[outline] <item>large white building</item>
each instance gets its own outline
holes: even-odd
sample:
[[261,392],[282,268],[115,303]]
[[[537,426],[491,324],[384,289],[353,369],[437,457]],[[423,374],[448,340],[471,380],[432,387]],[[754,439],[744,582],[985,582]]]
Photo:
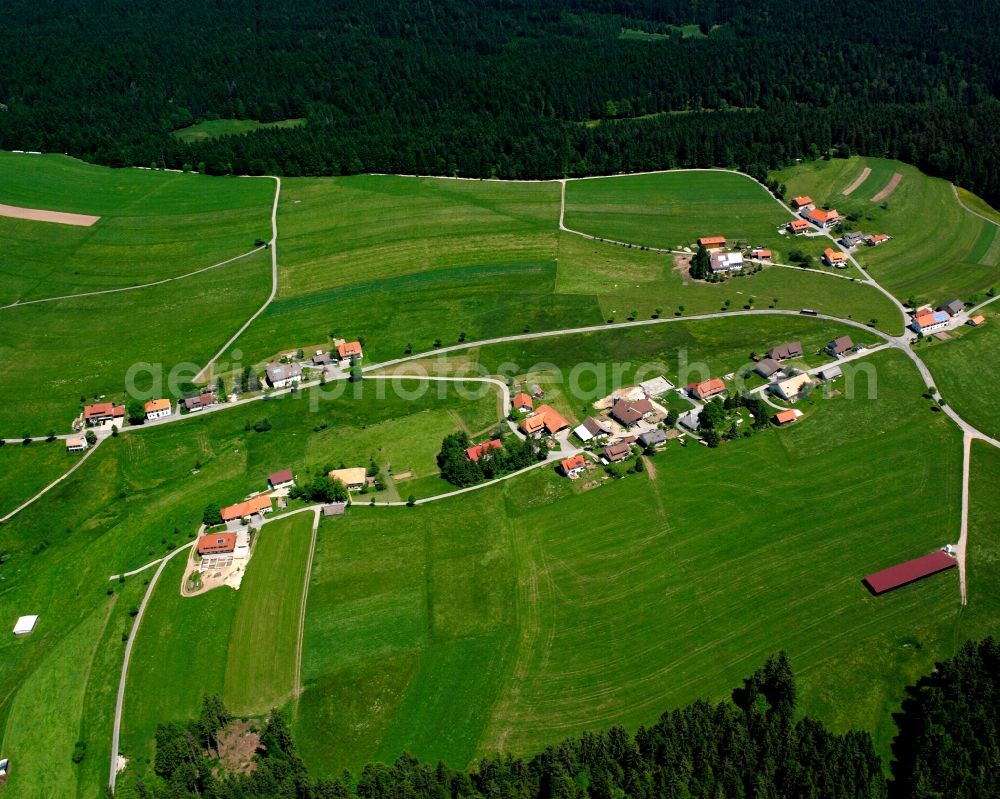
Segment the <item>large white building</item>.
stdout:
[[295,385],[301,382],[302,378],[302,373],[301,366],[297,363],[282,364],[280,363],[271,363],[266,366],[265,371],[268,384],[273,388],[284,388]]
[[744,259],[742,254],[738,252],[718,252],[710,255],[710,267],[712,272],[716,274],[742,270],[744,263]]

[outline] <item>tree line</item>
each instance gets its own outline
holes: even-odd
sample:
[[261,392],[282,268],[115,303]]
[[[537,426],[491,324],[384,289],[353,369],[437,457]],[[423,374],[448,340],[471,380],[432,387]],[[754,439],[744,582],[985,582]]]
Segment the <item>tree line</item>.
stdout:
[[539,443],[531,439],[521,439],[513,435],[497,436],[501,446],[484,448],[474,461],[466,452],[474,444],[466,432],[456,432],[445,437],[436,460],[442,478],[459,487],[466,487],[525,468],[545,457],[547,452]]
[[[0,6],[7,45],[0,56],[0,147],[65,152],[104,164],[191,168],[214,173],[321,175],[390,172],[509,178],[543,178],[694,166],[735,166],[760,172],[831,152],[897,157],[1000,202],[1000,20],[989,2],[950,0],[914,6],[903,1],[845,0],[836,4],[805,4],[790,0],[742,4],[708,0],[512,0],[502,3],[439,0],[324,3],[319,0],[223,0],[208,5],[169,0],[148,4],[125,0],[59,0],[46,4],[10,0]],[[307,119],[305,126],[185,143],[169,132],[202,119]],[[679,25],[698,24],[699,35],[683,37]],[[643,31],[646,41],[622,36],[625,30]]]

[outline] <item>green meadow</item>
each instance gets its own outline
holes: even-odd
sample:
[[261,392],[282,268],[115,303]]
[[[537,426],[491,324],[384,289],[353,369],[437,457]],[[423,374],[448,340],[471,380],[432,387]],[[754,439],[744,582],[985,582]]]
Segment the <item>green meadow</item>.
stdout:
[[67,453],[63,441],[57,440],[52,442],[34,442],[29,445],[17,444],[8,444],[0,448],[0,517],[13,510],[72,467],[83,457],[83,453]]
[[138,285],[191,272],[250,251],[257,238],[270,239],[270,212],[276,184],[270,179],[219,178],[161,171],[101,168],[59,155],[34,156],[0,152],[0,203],[37,209],[74,212],[102,217],[91,228],[0,217],[0,231],[6,244],[0,253],[0,304]]
[[877,397],[816,399],[805,422],[714,449],[673,444],[653,459],[654,470],[587,490],[545,470],[457,499],[409,509],[356,508],[319,541],[310,590],[297,738],[311,771],[332,775],[374,759],[390,761],[405,749],[422,759],[464,765],[483,752],[501,749],[524,755],[569,735],[622,723],[631,728],[653,721],[664,710],[702,697],[721,698],[749,667],[777,649],[786,648],[799,677],[802,709],[840,729],[872,729],[881,751],[887,752],[903,687],[955,648],[953,625],[959,616],[958,581],[954,572],[876,599],[859,582],[865,574],[958,538],[961,452],[959,433],[920,396],[921,382],[907,360],[896,352],[871,357],[877,372]]
[[565,223],[570,229],[604,238],[667,249],[690,247],[702,236],[723,236],[730,240],[744,240],[750,245],[772,246],[786,251],[790,237],[778,234],[778,229],[791,218],[760,184],[745,175],[717,170],[692,170],[567,181]]
[[297,118],[264,123],[253,120],[233,119],[223,119],[207,120],[173,131],[172,135],[179,140],[187,143],[202,141],[227,135],[239,135],[262,129],[283,128],[291,128],[300,126],[305,124],[305,119]]
[[[64,796],[101,796],[109,756],[110,728],[122,643],[149,572],[120,583],[108,581],[108,576],[135,568],[191,540],[207,503],[228,504],[264,487],[268,472],[290,467],[304,480],[328,465],[366,465],[372,457],[381,465],[436,479],[435,457],[443,436],[462,428],[477,432],[497,423],[497,401],[491,394],[470,402],[449,391],[413,399],[379,398],[377,384],[365,381],[359,397],[349,394],[312,403],[310,393],[256,402],[212,414],[194,415],[177,424],[127,433],[107,441],[69,478],[0,528],[1,619],[12,626],[16,617],[36,612],[41,618],[37,631],[26,639],[0,636],[0,734],[6,752],[35,776],[42,794]],[[229,654],[229,637],[217,639],[218,653],[203,647],[197,658],[186,641],[198,642],[208,622],[239,624],[240,610],[226,606],[220,591],[209,593],[211,607],[188,623],[178,616],[177,639],[163,623],[174,611],[160,609],[161,597],[177,598],[183,563],[180,555],[168,566],[142,629],[152,638],[172,645],[155,672],[171,674],[171,680],[156,682],[156,697],[142,686],[143,674],[160,655],[147,662],[139,654],[149,643],[140,635],[132,676],[138,687],[129,696],[143,712],[126,711],[124,752],[141,762],[149,754],[150,735],[158,722],[196,714],[203,692],[220,690],[228,667],[244,679],[279,684],[271,677],[252,674],[250,651],[258,646],[255,630],[237,637]],[[73,768],[68,753],[58,769],[30,768],[68,741],[70,750],[78,739],[87,743],[87,756]],[[297,516],[288,537],[297,543],[290,551],[263,543],[265,557],[295,562],[302,552]],[[73,686],[58,714],[45,710],[45,725],[35,725],[40,706],[57,686]],[[11,485],[24,462],[5,459],[9,445],[0,450],[0,485]],[[252,689],[267,698],[260,685],[239,682],[226,687],[240,704]],[[261,582],[260,594],[274,595],[273,575],[247,576],[249,587]],[[262,434],[246,428],[266,416],[273,427]],[[296,581],[300,593],[304,576],[300,566]],[[191,681],[191,668],[200,669],[200,680]],[[55,446],[35,443],[26,449]]]
[[921,343],[916,350],[931,371],[937,388],[945,400],[968,422],[990,436],[1000,438],[1000,409],[993,400],[989,387],[995,386],[1000,379],[1000,364],[996,356],[1000,341],[1000,316],[988,309],[996,306],[988,306],[984,313],[988,322],[981,328],[964,327],[951,333],[952,339],[944,342],[932,340]]
[[[952,186],[945,181],[925,175],[911,165],[883,159],[853,157],[804,163],[772,174],[787,187],[788,196],[807,194],[819,203],[837,209],[842,215],[855,214],[859,216],[853,227],[872,233],[889,233],[894,239],[875,248],[860,247],[854,254],[872,276],[904,302],[911,297],[920,302],[940,303],[957,297],[966,300],[996,284],[1000,275],[1000,228],[968,212],[957,201]],[[888,183],[895,171],[904,175],[895,189],[882,203],[871,201]],[[862,172],[865,166],[873,170],[860,187],[846,197],[842,193]]]
[[[82,411],[81,398],[89,402],[101,394],[119,401],[124,397],[127,371],[135,364],[151,364],[166,384],[170,371],[179,364],[189,363],[195,366],[185,370],[188,380],[266,299],[270,282],[270,255],[260,251],[232,266],[163,285],[110,295],[68,299],[0,310],[0,359],[4,364],[0,386],[0,431],[7,437],[69,431],[71,421]],[[149,379],[141,377],[140,388],[146,389]]]

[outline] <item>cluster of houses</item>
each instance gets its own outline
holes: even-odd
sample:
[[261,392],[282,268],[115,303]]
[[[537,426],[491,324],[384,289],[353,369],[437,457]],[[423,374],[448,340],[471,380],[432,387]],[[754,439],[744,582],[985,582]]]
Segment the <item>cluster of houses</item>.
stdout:
[[[669,439],[679,436],[676,430],[664,430],[658,426],[666,417],[666,412],[652,400],[674,388],[663,376],[644,381],[634,390],[613,397],[606,416],[589,416],[573,430],[573,434],[585,445],[595,448],[595,453],[603,463],[611,464],[623,462],[632,456],[634,445],[649,449],[661,448]],[[564,475],[573,478],[586,468],[586,461],[582,453],[563,460],[559,467]]]
[[511,404],[513,409],[521,417],[518,427],[524,435],[530,438],[541,438],[545,436],[553,436],[560,432],[569,428],[569,422],[557,411],[548,404],[541,404],[536,407],[535,400],[545,396],[540,386],[533,386],[531,395],[522,390],[512,398]]
[[245,559],[249,554],[249,536],[246,526],[255,521],[262,521],[264,515],[273,512],[273,493],[283,494],[296,483],[292,469],[284,469],[270,474],[267,480],[268,492],[255,494],[240,502],[225,507],[220,510],[221,518],[227,526],[226,530],[206,533],[199,537],[197,544],[197,551],[200,556],[231,556],[234,560]]
[[727,241],[725,237],[719,236],[707,236],[698,239],[698,246],[704,248],[709,254],[711,272],[718,275],[741,271],[744,266],[744,255],[740,252],[727,250]]
[[[819,209],[810,196],[798,196],[793,198],[792,205],[803,222],[811,224],[823,230],[833,227],[841,221],[841,217],[836,209]],[[793,233],[801,233],[808,229],[809,224],[795,224],[800,220],[795,220],[789,223],[789,231]]]
[[[332,351],[317,350],[304,366],[319,368],[336,367],[348,369],[364,357],[361,342],[336,339]],[[289,388],[300,384],[303,379],[303,364],[298,357],[298,353],[289,353],[281,361],[269,363],[265,366],[265,379],[268,386],[273,389]]]
[[[960,300],[956,299],[933,307],[928,305],[920,307],[913,312],[910,327],[915,332],[921,335],[928,335],[952,326],[953,322],[959,321],[959,317],[965,312],[965,304]],[[974,327],[980,326],[986,321],[982,315],[978,315],[967,320],[967,323]]]

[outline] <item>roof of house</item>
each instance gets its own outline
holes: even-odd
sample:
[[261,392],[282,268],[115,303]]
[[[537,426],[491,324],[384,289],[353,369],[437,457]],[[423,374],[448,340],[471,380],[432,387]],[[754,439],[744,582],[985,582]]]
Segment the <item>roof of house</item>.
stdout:
[[875,594],[880,594],[922,578],[948,569],[957,565],[957,561],[945,552],[939,550],[926,555],[876,572],[865,577],[864,581]]
[[115,417],[123,417],[125,412],[124,406],[120,406],[110,402],[102,402],[89,405],[84,408],[84,418],[88,420],[92,418],[108,416]]
[[344,514],[346,507],[346,503],[340,502],[338,503],[331,503],[323,506],[323,512],[324,516],[335,516]]
[[585,468],[586,464],[586,460],[582,454],[577,454],[561,461],[561,467],[564,472],[567,473],[575,469]]
[[87,445],[86,439],[83,437],[71,437],[66,439],[65,444],[67,448],[74,447],[86,447]]
[[214,404],[215,400],[214,395],[208,393],[204,393],[198,396],[186,398],[184,400],[184,404],[189,410],[200,407]]
[[533,399],[525,392],[521,391],[512,398],[512,406],[515,408],[526,408],[531,409],[533,406]]
[[545,428],[545,421],[544,416],[534,414],[523,419],[519,425],[520,429],[527,435],[531,435],[540,431]]
[[784,424],[795,421],[798,416],[795,410],[787,409],[775,413],[774,419],[779,424]]
[[170,410],[172,404],[170,400],[164,398],[149,401],[145,403],[144,408],[146,414],[164,410]]
[[607,434],[609,431],[609,427],[604,423],[593,417],[588,417],[583,420],[582,426],[590,433],[595,436]]
[[824,257],[830,262],[842,262],[846,260],[846,255],[842,252],[828,247],[824,251]]
[[753,249],[752,253],[754,257],[763,258],[768,258],[772,257],[772,251],[769,249],[763,248]]
[[724,245],[726,242],[726,238],[721,236],[710,236],[706,237],[700,237],[698,240],[698,245],[706,247],[711,246]]
[[699,396],[703,397],[722,392],[726,389],[724,381],[720,378],[712,378],[692,385],[693,392]]
[[641,420],[643,414],[631,404],[619,399],[612,407],[610,412],[613,417],[621,423],[627,425],[633,424]]
[[318,365],[323,365],[328,364],[332,362],[332,358],[330,354],[325,352],[316,354],[312,358],[313,364]]
[[259,495],[243,502],[228,506],[220,511],[222,517],[224,521],[228,521],[245,517],[258,513],[264,510],[270,510],[272,506],[272,502],[270,497],[265,495]]
[[984,315],[977,315],[968,320],[976,326],[983,325],[986,321]]
[[201,536],[198,540],[198,550],[199,554],[204,554],[210,552],[227,552],[235,549],[237,536],[235,532],[222,532],[218,533],[212,533]]
[[848,231],[843,234],[842,238],[846,241],[855,241],[853,242],[861,241],[866,235],[861,231]]
[[754,371],[764,377],[769,377],[773,374],[781,369],[781,365],[775,360],[771,358],[766,358],[761,361],[755,366]]
[[332,479],[338,479],[347,486],[364,484],[367,476],[366,470],[362,467],[348,467],[350,468],[338,469],[333,470],[327,474]]
[[801,392],[802,388],[812,382],[812,378],[806,373],[792,376],[779,381],[773,384],[776,389],[783,395],[787,397],[793,397]]
[[830,380],[843,375],[842,371],[839,365],[831,365],[833,366],[826,367],[820,370],[818,374],[821,379],[826,380]]
[[661,375],[642,382],[638,386],[649,396],[658,396],[665,393],[673,388],[673,384]]
[[938,324],[944,324],[948,322],[950,317],[947,311],[940,311],[920,310],[914,317],[914,323],[921,328],[929,327]]
[[666,441],[667,437],[664,431],[657,429],[642,432],[638,437],[638,441],[642,443],[645,446],[655,445]]
[[354,341],[348,342],[344,341],[337,345],[339,357],[342,358],[353,357],[362,355],[362,348],[359,341]]
[[553,434],[569,426],[568,422],[562,415],[549,405],[543,404],[538,407],[530,418],[541,417],[544,428],[551,434]]
[[945,311],[954,316],[963,311],[965,306],[961,300],[956,299],[937,306],[937,311]]
[[776,346],[767,352],[767,357],[778,360],[782,360],[795,357],[801,357],[803,353],[801,342],[797,341],[783,343]]
[[834,209],[826,210],[815,208],[806,211],[806,217],[811,220],[820,224],[839,219],[839,213]]
[[629,444],[625,442],[617,442],[607,446],[603,449],[603,453],[608,460],[621,460],[631,454],[631,448]]
[[284,364],[278,363],[270,363],[264,368],[269,381],[274,382],[288,379],[297,376],[301,376],[301,366],[297,363]]
[[498,438],[482,442],[466,449],[466,455],[472,462],[477,462],[482,454],[492,449],[501,449],[503,445],[500,439]]
[[837,338],[828,343],[827,348],[837,354],[841,354],[853,348],[854,344],[850,336],[845,335]]
[[294,479],[293,471],[290,469],[285,469],[271,473],[268,477],[268,481],[272,486],[293,481]]
[[808,222],[803,219],[794,219],[789,222],[789,226],[794,230],[802,230],[808,228]]
[[888,240],[891,238],[889,234],[879,233],[881,234],[875,234],[868,237],[871,241],[876,242],[880,242]]
[[742,267],[744,260],[743,255],[738,252],[721,252],[710,255],[710,266],[713,271],[722,271],[737,267]]
[[811,197],[807,195],[802,196],[797,196],[793,198],[794,205],[801,206],[810,204],[814,203]]

